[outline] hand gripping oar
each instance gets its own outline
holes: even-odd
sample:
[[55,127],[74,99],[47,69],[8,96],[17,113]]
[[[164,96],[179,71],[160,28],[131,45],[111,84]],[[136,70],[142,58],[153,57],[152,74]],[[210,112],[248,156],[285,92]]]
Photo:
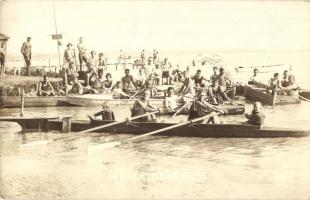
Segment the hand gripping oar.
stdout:
[[102,144],[100,144],[93,145],[87,149],[90,151],[90,150],[94,150],[105,149],[115,147],[130,141],[135,140],[152,135],[176,128],[189,124],[203,120],[207,118],[209,118],[216,115],[219,115],[220,113],[213,112],[209,114],[199,118],[193,119],[193,120],[177,124],[164,128],[147,133],[137,136],[127,139],[115,142],[111,142]]
[[71,135],[58,138],[57,138],[50,140],[37,141],[19,145],[19,147],[26,147],[37,146],[46,145],[52,142],[53,142],[64,139],[72,137],[74,138],[75,137],[79,134],[87,133],[93,131],[100,129],[106,128],[111,126],[123,123],[129,121],[137,119],[144,117],[146,117],[150,115],[158,113],[160,111],[153,111],[155,112],[148,113],[130,118],[128,118],[118,121],[107,124],[101,125],[97,127],[92,128],[78,132],[72,136]]
[[189,102],[185,104],[172,115],[172,119],[173,118],[177,115],[187,106],[194,101],[189,101]]

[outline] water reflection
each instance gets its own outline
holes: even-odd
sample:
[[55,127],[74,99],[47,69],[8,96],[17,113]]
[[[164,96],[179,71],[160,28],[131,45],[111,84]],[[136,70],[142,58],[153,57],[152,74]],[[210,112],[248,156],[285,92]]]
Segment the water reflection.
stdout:
[[[152,136],[136,142],[125,144],[116,148],[106,149],[91,153],[86,150],[89,144],[101,144],[106,142],[123,140],[133,136],[128,134],[116,135],[107,133],[103,134],[95,133],[76,135],[70,133],[72,137],[54,142],[48,145],[41,147],[21,149],[17,145],[32,141],[47,140],[62,137],[68,135],[61,133],[41,133],[35,132],[24,134],[20,133],[20,127],[11,123],[0,123],[0,137],[1,186],[3,195],[11,198],[36,199],[65,199],[140,198],[175,198],[179,199],[214,198],[220,199],[227,198],[239,199],[244,197],[251,198],[307,198],[310,192],[310,138],[236,138],[232,139],[220,138],[190,138],[159,136]],[[269,125],[283,125],[282,120],[295,119],[297,123],[283,124],[287,126],[310,126],[301,120],[309,119],[309,104],[302,104],[297,106],[291,106],[276,107],[277,111],[270,108],[265,108]],[[80,119],[87,119],[86,114],[94,112],[99,108],[25,108],[25,115],[66,115],[71,114]],[[0,109],[0,115],[18,116],[19,109]],[[127,113],[122,113],[123,108],[116,108],[116,112],[119,118],[125,117]],[[241,117],[233,118],[228,115],[224,120],[245,120]],[[294,107],[296,112],[290,114],[288,119],[288,112]],[[182,115],[177,120],[183,120]]]

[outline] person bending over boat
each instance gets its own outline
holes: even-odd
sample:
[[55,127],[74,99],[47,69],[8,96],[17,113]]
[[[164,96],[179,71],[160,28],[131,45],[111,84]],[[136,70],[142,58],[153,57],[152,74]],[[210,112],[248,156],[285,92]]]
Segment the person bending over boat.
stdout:
[[[193,101],[192,105],[190,106],[189,115],[188,119],[189,121],[197,118],[205,116],[212,113],[217,112],[224,113],[224,111],[222,110],[217,108],[211,104],[206,101],[206,93],[203,91],[201,91],[197,99]],[[203,123],[206,124],[210,123],[214,124],[217,124],[219,121],[217,117],[218,116],[212,116],[205,122],[204,120]]]
[[264,122],[265,116],[262,112],[262,106],[260,102],[254,102],[253,105],[253,109],[251,114],[246,113],[245,116],[248,120],[247,122],[253,125],[259,125],[259,126],[263,124]]
[[181,87],[179,91],[179,93],[184,95],[189,94],[191,94],[193,97],[195,94],[192,78],[191,80],[189,73],[188,72],[184,72],[184,78],[183,85]]
[[129,69],[125,69],[125,75],[126,76],[122,77],[121,82],[121,84],[123,92],[128,92],[130,88],[131,84],[137,89],[137,87],[136,83],[135,83],[132,75],[130,75],[130,71]]
[[114,113],[111,109],[111,107],[108,102],[104,102],[102,105],[102,110],[94,114],[94,118],[95,117],[101,116],[103,121],[115,121],[115,117]]
[[165,110],[166,110],[171,113],[173,113],[177,111],[178,109],[178,104],[177,102],[178,98],[179,97],[174,94],[174,89],[173,87],[169,87],[167,90],[167,96],[165,98],[164,102],[164,106]]
[[48,76],[46,75],[43,76],[43,81],[40,81],[38,87],[38,96],[55,96],[55,92],[53,87],[50,82],[49,83]]
[[130,98],[130,96],[124,92],[123,92],[122,88],[121,83],[120,81],[117,81],[115,85],[112,88],[112,95],[113,99],[126,99]]
[[289,75],[288,78],[288,80],[285,87],[282,86],[282,90],[284,94],[285,95],[294,96],[298,96],[299,93],[298,92],[299,88],[297,84],[295,83],[295,79],[294,75]]
[[[145,114],[149,112],[153,112],[159,110],[158,108],[153,105],[150,104],[149,100],[150,96],[150,92],[147,90],[146,90],[143,95],[140,99],[136,100],[131,109],[131,117],[133,117]],[[154,115],[149,115],[149,116],[137,119],[134,121],[143,122],[156,122],[156,116]]]

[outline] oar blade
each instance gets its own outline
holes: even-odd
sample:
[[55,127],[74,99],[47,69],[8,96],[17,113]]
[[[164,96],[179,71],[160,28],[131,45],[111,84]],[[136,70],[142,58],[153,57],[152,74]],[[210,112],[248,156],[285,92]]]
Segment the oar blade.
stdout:
[[20,148],[37,147],[35,146],[44,146],[52,142],[54,140],[40,140],[42,141],[37,141],[24,144],[19,145]]
[[107,142],[109,143],[97,144],[91,144],[87,149],[89,153],[94,152],[102,150],[107,149],[113,148],[120,145],[122,143],[120,142]]

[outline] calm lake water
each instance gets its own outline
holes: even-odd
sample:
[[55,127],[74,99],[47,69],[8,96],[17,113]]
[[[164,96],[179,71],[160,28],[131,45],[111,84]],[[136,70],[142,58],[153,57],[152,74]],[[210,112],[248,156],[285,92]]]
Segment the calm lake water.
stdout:
[[[140,141],[109,149],[92,152],[86,151],[91,143],[101,143],[128,138],[132,135],[117,135],[92,133],[83,135],[75,140],[61,140],[42,147],[20,148],[18,145],[26,142],[57,138],[68,134],[56,133],[34,133],[21,134],[19,126],[12,123],[0,122],[1,197],[8,199],[152,199],[310,199],[310,137],[302,138],[251,139],[241,138],[228,139],[194,138],[152,136]],[[273,109],[269,107],[264,108],[267,117],[265,126],[273,126],[310,128],[310,103],[304,102],[300,105],[280,106]],[[61,116],[71,114],[74,118],[87,119],[86,115],[96,111],[100,108],[88,108],[72,107],[70,108],[25,108],[25,116]],[[129,112],[129,107],[114,107],[117,118],[124,118]],[[0,116],[19,116],[19,109],[0,109]],[[225,121],[244,121],[243,116],[231,117],[221,119]],[[181,121],[187,118],[179,115],[174,121]],[[164,118],[159,121],[166,121],[171,119]],[[251,111],[248,105],[247,112]]]

